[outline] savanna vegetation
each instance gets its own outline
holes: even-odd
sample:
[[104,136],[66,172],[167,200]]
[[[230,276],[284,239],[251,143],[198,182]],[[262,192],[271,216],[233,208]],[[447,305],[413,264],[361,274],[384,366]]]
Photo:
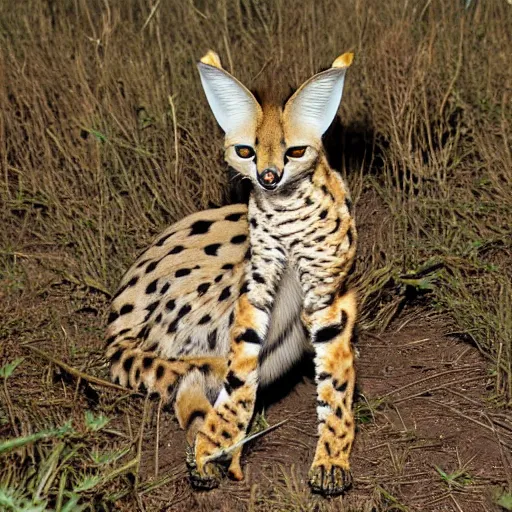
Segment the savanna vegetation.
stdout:
[[[421,318],[441,318],[446,331],[486,357],[487,386],[482,391],[506,437],[512,430],[509,413],[512,389],[512,119],[512,5],[506,0],[444,1],[298,0],[294,2],[257,0],[188,1],[146,0],[0,0],[0,454],[0,510],[32,511],[119,510],[182,510],[190,496],[183,461],[159,472],[158,450],[147,448],[148,424],[172,423],[155,404],[105,384],[108,373],[103,356],[103,332],[109,298],[124,270],[159,231],[184,215],[230,201],[230,179],[222,161],[222,137],[201,90],[195,63],[210,47],[221,55],[225,68],[249,85],[277,82],[295,87],[346,50],[355,52],[340,111],[342,129],[335,134],[341,172],[348,178],[360,218],[361,247],[354,279],[362,301],[360,332],[378,338],[396,323],[413,325]],[[344,510],[342,504],[314,500],[293,470],[264,484],[233,492],[241,510]],[[375,480],[366,485],[364,503],[354,510],[410,510]],[[455,475],[440,468],[432,474],[452,489],[468,484],[463,462]],[[503,482],[503,493],[493,499],[496,507],[512,511],[511,482]],[[381,402],[360,403],[368,422]],[[507,452],[510,438],[499,445]],[[185,449],[182,437],[175,450]]]

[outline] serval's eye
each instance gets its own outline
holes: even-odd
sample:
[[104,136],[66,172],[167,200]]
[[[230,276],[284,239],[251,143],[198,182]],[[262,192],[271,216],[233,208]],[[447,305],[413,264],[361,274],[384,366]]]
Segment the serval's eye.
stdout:
[[294,147],[290,148],[286,151],[286,156],[288,157],[295,158],[299,158],[303,157],[306,151],[307,147],[308,146],[302,146],[298,147]]
[[241,145],[237,145],[239,146],[235,146],[235,150],[238,156],[245,159],[248,159],[253,157],[255,153],[253,148],[249,146]]

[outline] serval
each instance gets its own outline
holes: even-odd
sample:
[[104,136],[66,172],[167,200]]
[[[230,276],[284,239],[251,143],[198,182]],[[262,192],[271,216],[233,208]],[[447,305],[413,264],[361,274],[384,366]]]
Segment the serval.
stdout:
[[111,363],[111,375],[116,383],[155,394],[168,403],[173,403],[179,425],[186,430],[193,454],[189,459],[190,480],[197,488],[217,487],[222,474],[220,461],[228,459],[230,477],[243,479],[240,463],[241,447],[253,415],[258,386],[272,383],[288,369],[313,347],[317,389],[318,442],[310,471],[311,489],[325,495],[341,494],[351,483],[349,457],[354,439],[354,419],[352,409],[355,376],[352,338],[357,311],[355,294],[345,285],[354,260],[357,236],[348,188],[339,174],[329,166],[321,138],[334,119],[342,97],[345,75],[354,55],[346,53],[337,58],[330,68],[311,77],[283,105],[261,102],[241,83],[222,68],[218,55],[210,50],[197,65],[209,106],[225,135],[225,160],[234,170],[254,183],[248,205],[240,204],[194,213],[166,229],[124,275],[112,303],[107,336],[107,355]]

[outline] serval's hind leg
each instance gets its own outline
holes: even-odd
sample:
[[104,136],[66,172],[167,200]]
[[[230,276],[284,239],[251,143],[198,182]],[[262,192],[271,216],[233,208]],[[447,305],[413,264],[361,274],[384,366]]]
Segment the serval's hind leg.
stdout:
[[310,484],[313,491],[326,495],[336,495],[341,493],[351,485],[351,478],[349,458],[354,438],[355,429],[352,405],[355,381],[354,358],[351,342],[356,316],[356,303],[355,296],[351,291],[334,300],[332,304],[307,316],[306,320],[310,327],[312,340],[315,351],[315,360],[317,391],[317,408],[319,424],[319,439],[310,472]]
[[185,430],[188,445],[192,447],[194,443],[196,436],[212,406],[214,400],[222,387],[223,379],[223,375],[210,374],[197,369],[191,371],[181,379],[177,387],[174,408],[177,419],[181,428]]

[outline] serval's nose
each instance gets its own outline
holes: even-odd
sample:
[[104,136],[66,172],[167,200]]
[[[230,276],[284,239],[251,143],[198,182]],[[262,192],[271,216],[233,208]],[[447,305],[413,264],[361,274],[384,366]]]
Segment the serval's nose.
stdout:
[[264,189],[268,190],[272,190],[276,188],[282,177],[282,173],[280,173],[276,166],[265,168],[262,172],[258,173],[257,178],[259,183]]

